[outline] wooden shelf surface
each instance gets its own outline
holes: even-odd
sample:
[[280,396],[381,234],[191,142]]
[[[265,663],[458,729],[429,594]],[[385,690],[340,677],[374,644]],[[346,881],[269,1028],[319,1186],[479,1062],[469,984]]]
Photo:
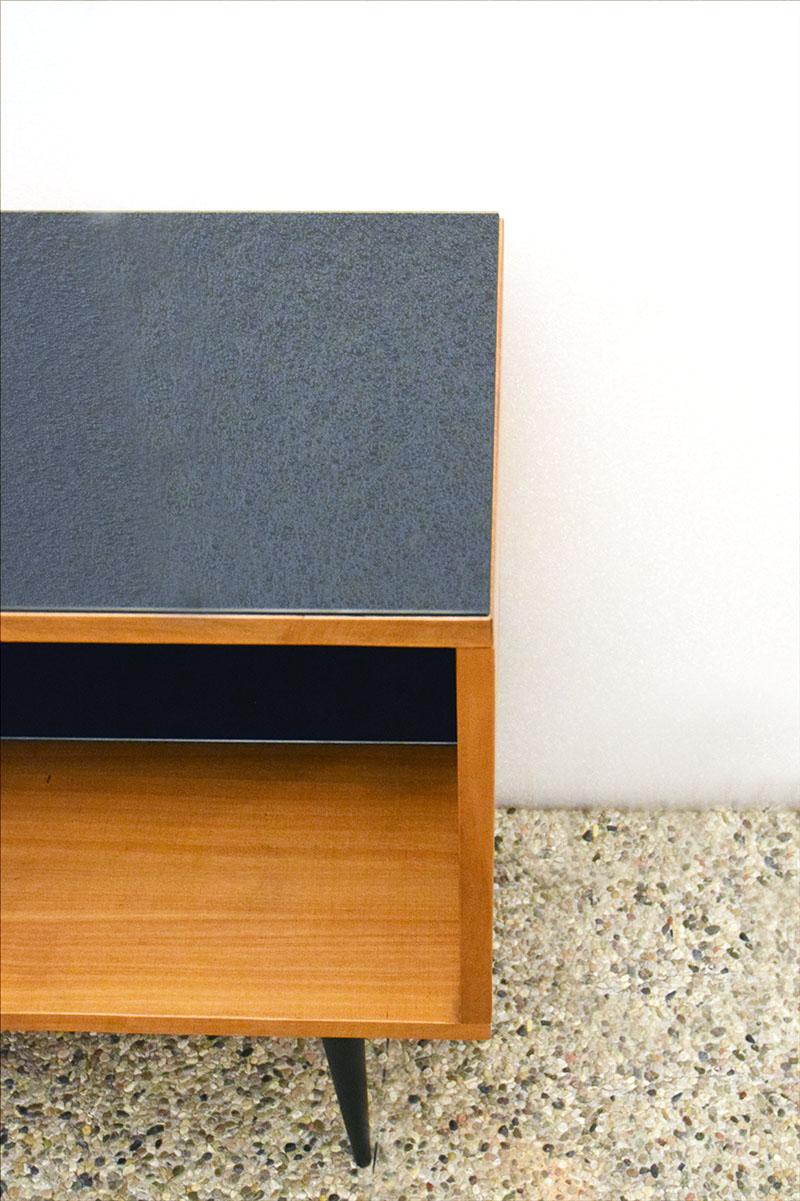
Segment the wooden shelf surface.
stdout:
[[2,1024],[11,1028],[182,1033],[421,1037],[486,1037],[489,1024],[460,1021],[462,949],[456,750],[453,746],[355,746],[46,742],[6,742],[2,749]]

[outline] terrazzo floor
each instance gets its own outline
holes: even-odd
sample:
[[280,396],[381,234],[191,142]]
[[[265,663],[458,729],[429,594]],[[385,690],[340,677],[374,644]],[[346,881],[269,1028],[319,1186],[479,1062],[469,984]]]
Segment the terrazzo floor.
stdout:
[[376,1163],[361,1173],[351,1167],[320,1046],[314,1041],[8,1034],[3,1038],[3,1200],[113,1198],[117,1201],[414,1201],[428,1197],[488,1201],[638,1201],[642,1198],[687,1201],[800,1196],[797,1135],[799,1080],[800,819],[791,812],[580,812],[518,810],[498,813],[497,857],[496,1032],[490,1044],[373,1043],[369,1050]]

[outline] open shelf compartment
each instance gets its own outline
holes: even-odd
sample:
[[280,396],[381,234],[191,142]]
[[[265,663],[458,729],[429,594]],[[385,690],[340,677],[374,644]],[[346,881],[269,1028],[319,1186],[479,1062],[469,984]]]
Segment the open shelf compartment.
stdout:
[[3,798],[2,1007],[4,1024],[15,1028],[222,1034],[483,1037],[489,1026],[461,1020],[462,938],[456,748],[452,746],[10,741],[2,745]]

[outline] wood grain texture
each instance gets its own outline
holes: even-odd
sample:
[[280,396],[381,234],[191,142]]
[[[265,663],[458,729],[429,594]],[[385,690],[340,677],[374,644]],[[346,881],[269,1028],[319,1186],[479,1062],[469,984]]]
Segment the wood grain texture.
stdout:
[[492,920],[494,809],[494,652],[492,648],[458,649],[456,656],[457,694],[457,763],[460,861],[461,993],[460,1014],[464,1022],[490,1023],[492,1007]]
[[[2,1006],[4,1025],[16,1028],[154,1032],[483,1038],[488,1032],[486,964],[488,794],[485,701],[476,697],[489,679],[486,653],[467,652],[458,669],[468,700],[459,717],[460,822],[457,809],[455,747],[367,747],[15,742],[3,746],[3,839]],[[462,940],[459,919],[475,927]]]
[[393,646],[437,647],[488,646],[492,641],[492,617],[400,617],[325,615],[289,616],[265,614],[194,614],[59,612],[5,612],[0,615],[0,640],[10,642],[50,642],[290,645]]

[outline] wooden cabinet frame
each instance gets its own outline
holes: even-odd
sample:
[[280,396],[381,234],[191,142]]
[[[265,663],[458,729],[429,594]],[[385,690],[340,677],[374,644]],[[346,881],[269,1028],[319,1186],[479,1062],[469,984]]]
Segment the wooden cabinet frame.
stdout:
[[[490,1033],[494,734],[494,654],[490,645],[456,649],[457,747],[353,746],[325,748],[259,745],[11,742],[4,747],[3,870],[3,1025],[19,1028],[375,1037],[482,1038]],[[181,876],[184,855],[202,854],[188,832],[184,849],[172,815],[179,812],[185,828],[210,829],[208,876],[241,853],[250,820],[256,847],[259,826],[283,821],[282,812],[294,812],[291,789],[281,798],[282,777],[307,780],[308,805],[296,807],[296,827],[263,844],[263,861],[248,857],[245,868],[273,879],[295,901],[280,900],[281,937],[297,936],[298,948],[265,946],[263,1001],[257,1000],[259,959],[237,948],[241,978],[209,1002],[209,969],[202,946],[210,928],[224,955],[225,940],[242,941],[238,927],[256,917],[265,933],[271,919],[268,902],[248,912],[246,890],[231,899],[234,913],[209,910],[196,927],[184,917],[181,946],[169,943],[173,910],[182,908],[192,885]],[[314,907],[325,906],[336,953],[327,978],[302,969],[303,946],[314,946]],[[386,878],[380,895],[384,918],[371,919],[361,872],[382,870],[371,827],[387,848]],[[143,900],[129,919],[136,952],[114,951],[127,928],[117,920],[137,891],[129,876],[137,870],[152,885],[153,901]],[[125,989],[153,968],[155,993],[126,1007]],[[188,975],[176,1009],[175,965],[197,962],[197,986]],[[331,870],[326,845],[336,846],[338,883],[317,888],[317,874]],[[354,905],[365,908],[363,928],[352,939]],[[306,860],[292,864],[292,844],[305,845],[311,839]],[[141,815],[153,796],[159,799],[149,823]],[[104,829],[117,860],[105,862]],[[59,615],[62,639],[70,637],[69,618]],[[330,820],[330,837],[319,839],[318,825]],[[344,995],[342,981],[353,980],[353,996]],[[118,936],[103,944],[106,927]],[[83,1004],[68,1003],[82,990]]]
[[[494,644],[495,540],[492,536],[489,615],[419,615],[12,611],[0,615],[0,640],[10,642],[455,648],[457,746],[291,746],[167,743],[11,742],[3,748],[3,939],[0,1021],[3,1028],[323,1037],[357,1163],[370,1162],[362,1039],[377,1037],[481,1039],[491,1034],[494,771]],[[493,511],[495,525],[503,231],[499,221]]]

